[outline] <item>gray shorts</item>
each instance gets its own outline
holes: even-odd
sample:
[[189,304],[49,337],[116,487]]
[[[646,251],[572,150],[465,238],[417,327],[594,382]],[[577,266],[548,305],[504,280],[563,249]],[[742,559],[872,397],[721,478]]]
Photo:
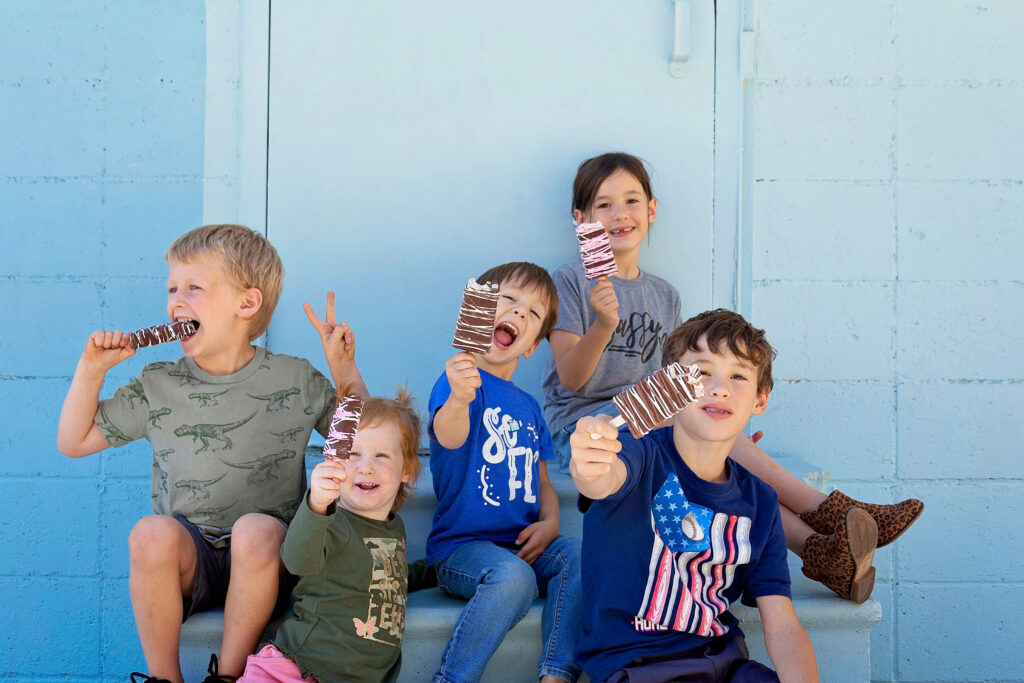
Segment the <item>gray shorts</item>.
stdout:
[[[183,598],[183,621],[187,620],[192,614],[224,607],[230,577],[231,563],[230,546],[222,548],[214,547],[196,526],[180,515],[174,515],[174,519],[185,527],[192,539],[196,552],[196,564],[193,589],[190,597]],[[288,605],[292,590],[297,582],[297,578],[286,572],[281,577],[274,616],[279,615]]]

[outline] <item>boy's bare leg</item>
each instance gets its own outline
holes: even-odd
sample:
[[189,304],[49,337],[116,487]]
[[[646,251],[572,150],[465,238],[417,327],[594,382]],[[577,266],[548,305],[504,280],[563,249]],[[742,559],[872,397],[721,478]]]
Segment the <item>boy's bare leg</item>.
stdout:
[[[762,449],[748,439],[741,436],[736,441],[730,453],[730,457],[770,486],[777,493],[781,505],[798,514],[814,511],[827,496],[808,485],[787,471]],[[789,540],[789,532],[787,528],[786,535]]]
[[130,575],[129,586],[134,615],[149,675],[170,680],[175,683],[183,681],[179,660],[179,643],[183,609],[183,596],[191,595],[197,559],[194,543],[187,530],[172,517],[164,515],[152,515],[140,519],[129,535],[130,563]]
[[250,513],[239,518],[233,526],[231,538],[231,571],[225,605],[224,630],[217,672],[224,675],[239,676],[243,673],[247,656],[253,653],[276,605],[282,566],[279,552],[287,530],[283,523],[268,515]]

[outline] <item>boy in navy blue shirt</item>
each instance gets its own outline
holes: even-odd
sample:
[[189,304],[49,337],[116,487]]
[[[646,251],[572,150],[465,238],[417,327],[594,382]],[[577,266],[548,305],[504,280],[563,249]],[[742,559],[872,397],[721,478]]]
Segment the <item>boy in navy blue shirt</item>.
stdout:
[[543,647],[537,674],[542,683],[577,680],[581,668],[573,660],[580,620],[579,539],[560,537],[558,499],[548,477],[546,462],[553,454],[552,441],[537,400],[511,382],[520,357],[529,357],[549,332],[557,315],[557,291],[547,271],[531,263],[508,263],[485,272],[476,280],[500,285],[491,347],[485,354],[457,353],[447,361],[445,371],[435,383],[429,401],[430,466],[438,502],[427,544],[427,562],[436,568],[439,586],[448,593],[468,599],[445,649],[433,681],[480,681],[487,663],[508,632],[527,612],[539,592],[547,595],[542,620]]
[[638,440],[608,424],[604,416],[581,418],[570,440],[572,451],[570,471],[581,494],[580,507],[584,511],[583,556],[584,628],[576,655],[594,681],[665,681],[705,675],[700,680],[778,680],[774,671],[750,660],[736,619],[726,610],[738,598],[759,608],[769,655],[783,680],[818,680],[812,644],[793,612],[783,530],[775,491],[726,456],[752,415],[763,413],[771,386],[771,362],[774,352],[762,333],[736,314],[720,309],[693,317],[674,330],[664,346],[663,361],[699,366],[705,395],[673,417],[670,427],[658,429]]

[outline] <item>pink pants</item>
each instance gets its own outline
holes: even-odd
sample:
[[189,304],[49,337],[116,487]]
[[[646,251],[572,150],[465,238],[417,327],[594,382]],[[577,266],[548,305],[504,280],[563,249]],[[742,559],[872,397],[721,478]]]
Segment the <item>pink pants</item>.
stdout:
[[303,678],[297,664],[286,656],[272,644],[267,644],[256,654],[248,656],[243,674],[236,683],[317,683],[313,677]]

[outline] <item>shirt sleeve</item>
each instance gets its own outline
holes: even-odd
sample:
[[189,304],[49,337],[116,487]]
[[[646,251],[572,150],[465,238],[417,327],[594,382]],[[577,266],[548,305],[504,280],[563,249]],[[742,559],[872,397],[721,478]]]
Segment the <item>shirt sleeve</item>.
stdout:
[[[559,300],[558,315],[555,329],[560,329],[581,336],[587,332],[584,328],[583,307],[590,304],[584,300],[584,288],[576,277],[571,267],[563,266],[552,272],[552,278],[555,284]],[[584,278],[583,283],[587,282]]]
[[760,506],[760,512],[771,515],[768,537],[763,550],[755,565],[750,569],[742,599],[743,605],[756,606],[756,598],[771,595],[791,596],[791,588],[789,571],[787,563],[787,548],[777,498],[774,498],[774,504]]
[[446,374],[442,373],[432,389],[428,402],[428,418],[427,431],[428,435],[431,439],[435,439],[433,428],[433,420],[437,410],[446,402],[451,392],[450,386]]
[[302,576],[321,573],[327,560],[327,548],[328,532],[335,518],[346,523],[334,524],[344,545],[351,536],[351,529],[342,515],[337,515],[338,510],[336,505],[331,505],[326,515],[319,515],[308,507],[308,490],[303,498],[289,527],[281,551],[281,556],[287,570],[294,575]]
[[117,389],[112,397],[100,402],[94,420],[111,447],[119,447],[146,437],[150,405],[140,376],[134,379],[128,384]]
[[325,437],[328,435],[331,421],[336,405],[336,394],[331,382],[309,363],[309,375],[307,383],[307,395],[312,407],[314,414],[319,416],[315,425],[316,431]]

